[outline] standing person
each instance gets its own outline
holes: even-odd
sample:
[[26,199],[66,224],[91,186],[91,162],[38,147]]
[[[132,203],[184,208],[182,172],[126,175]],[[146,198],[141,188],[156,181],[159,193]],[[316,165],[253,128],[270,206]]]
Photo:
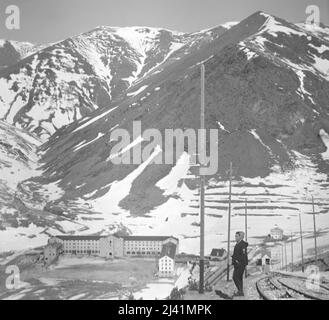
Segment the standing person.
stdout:
[[248,260],[247,251],[248,243],[243,240],[244,238],[244,232],[240,231],[235,233],[235,238],[237,243],[236,243],[232,257],[232,263],[234,267],[233,278],[233,280],[236,286],[238,291],[233,295],[235,296],[244,296],[243,287],[243,276],[245,269],[246,265],[248,265]]

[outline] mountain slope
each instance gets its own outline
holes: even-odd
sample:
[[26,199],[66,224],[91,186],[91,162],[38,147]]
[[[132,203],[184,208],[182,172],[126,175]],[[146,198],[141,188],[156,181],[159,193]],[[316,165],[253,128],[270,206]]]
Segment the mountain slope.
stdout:
[[[296,214],[301,210],[307,231],[311,231],[311,209],[310,194],[316,198],[317,222],[323,233],[318,242],[324,244],[328,239],[328,217],[329,205],[327,192],[329,167],[328,148],[329,144],[328,75],[327,69],[329,45],[320,34],[272,16],[258,12],[223,32],[222,28],[182,36],[185,40],[172,51],[153,51],[162,53],[147,64],[147,57],[142,64],[143,52],[150,52],[147,41],[130,44],[127,53],[135,67],[126,74],[121,73],[117,83],[126,78],[124,88],[114,95],[115,86],[106,92],[111,96],[106,107],[93,111],[83,118],[60,128],[39,149],[41,174],[20,183],[19,198],[30,206],[54,212],[62,212],[86,228],[85,233],[109,232],[124,225],[136,234],[174,234],[180,238],[182,251],[198,252],[198,172],[186,147],[176,154],[177,160],[172,164],[156,164],[151,161],[165,154],[165,141],[157,142],[140,164],[115,165],[111,160],[121,155],[110,153],[116,143],[111,135],[116,128],[126,129],[130,135],[130,141],[121,152],[133,159],[132,147],[146,148],[150,143],[133,132],[133,121],[141,121],[142,130],[156,128],[164,135],[165,129],[199,129],[200,99],[200,64],[204,63],[206,71],[206,129],[218,129],[218,172],[207,177],[206,198],[206,244],[208,251],[214,244],[224,243],[228,203],[227,184],[229,163],[233,162],[233,231],[243,228],[245,198],[248,198],[248,212],[250,216],[250,242],[256,241],[256,237],[267,232],[275,224],[285,223],[293,232],[297,232]],[[112,84],[104,73],[101,86]],[[82,52],[83,43],[75,43],[77,52]],[[84,62],[88,60],[88,51],[80,54]],[[103,72],[94,70],[95,77]],[[134,76],[133,81],[126,81],[129,76]],[[55,187],[57,192],[51,192],[50,186]]]
[[19,127],[35,133],[45,140],[61,127],[69,124],[89,114],[96,109],[105,107],[120,97],[135,82],[168,60],[175,51],[188,45],[187,50],[192,50],[201,43],[217,36],[225,31],[225,27],[218,27],[213,30],[206,32],[208,39],[204,41],[204,34],[186,34],[174,32],[164,29],[137,27],[118,28],[112,27],[99,27],[91,31],[46,47],[16,64],[1,71],[0,76],[1,93],[0,118]]
[[43,48],[41,47],[43,46],[38,46],[28,42],[21,42],[9,40],[4,40],[0,39],[0,70],[13,65],[15,64],[22,59],[35,52]]

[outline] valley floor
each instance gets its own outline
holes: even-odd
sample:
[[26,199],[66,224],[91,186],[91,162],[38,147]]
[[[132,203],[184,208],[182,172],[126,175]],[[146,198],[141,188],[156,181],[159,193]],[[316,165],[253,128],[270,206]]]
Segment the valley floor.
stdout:
[[[20,284],[19,288],[11,290],[6,289],[5,285],[8,274],[5,274],[5,266],[0,264],[0,300],[5,299],[14,300],[19,299],[30,300],[53,300],[62,299],[66,300],[85,299],[126,299],[132,291],[135,298],[152,299],[163,299],[169,295],[178,277],[171,279],[157,279],[154,275],[157,267],[155,259],[123,259],[105,260],[98,257],[87,257],[63,256],[54,264],[47,268],[38,263],[27,265],[26,260],[23,270],[20,274]],[[178,272],[185,279],[188,272],[187,268],[178,267]],[[15,260],[6,265],[15,264]]]

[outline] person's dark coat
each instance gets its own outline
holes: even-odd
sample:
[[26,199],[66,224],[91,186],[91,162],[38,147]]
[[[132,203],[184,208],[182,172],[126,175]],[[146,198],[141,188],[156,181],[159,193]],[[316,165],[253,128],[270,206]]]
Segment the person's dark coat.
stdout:
[[232,257],[232,262],[233,266],[238,267],[246,267],[244,266],[248,265],[248,258],[247,251],[248,243],[242,240],[236,244],[234,248],[234,251]]

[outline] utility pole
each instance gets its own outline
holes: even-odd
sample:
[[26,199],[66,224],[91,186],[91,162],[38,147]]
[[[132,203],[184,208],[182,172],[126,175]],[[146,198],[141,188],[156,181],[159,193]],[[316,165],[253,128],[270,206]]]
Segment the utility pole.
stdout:
[[287,268],[287,255],[286,242],[284,242],[284,246],[285,258],[285,270],[288,271]]
[[[246,223],[248,223],[247,218],[247,198],[245,198],[245,240],[247,243],[248,237],[247,229],[248,224]],[[245,278],[247,278],[248,274],[247,266],[246,265],[245,272]]]
[[283,247],[283,243],[281,243],[281,257],[282,271],[284,268],[284,258]]
[[230,162],[229,181],[229,201],[228,220],[228,232],[227,251],[227,281],[229,281],[230,263],[230,240],[231,222],[231,199],[232,181],[232,162]]
[[[199,292],[200,294],[204,293],[204,217],[205,213],[204,210],[204,197],[205,177],[201,174],[201,170],[203,163],[203,159],[205,144],[205,137],[204,133],[205,125],[205,68],[204,64],[201,64],[201,111],[200,118],[201,136],[201,140],[199,154],[199,159],[200,165],[199,167],[200,171],[199,176],[200,174],[200,251],[199,274]],[[200,158],[202,159],[200,162]]]
[[291,270],[293,273],[294,269],[294,261],[293,254],[294,256],[293,247],[293,235],[291,232]]
[[314,238],[315,254],[315,263],[317,266],[318,258],[317,247],[317,243],[316,226],[315,212],[314,203],[314,199],[312,195],[312,203],[313,217],[314,233]]
[[304,272],[304,260],[303,245],[303,241],[302,226],[301,219],[301,215],[299,212],[299,218],[300,232],[301,246],[301,250],[302,266],[302,272]]

